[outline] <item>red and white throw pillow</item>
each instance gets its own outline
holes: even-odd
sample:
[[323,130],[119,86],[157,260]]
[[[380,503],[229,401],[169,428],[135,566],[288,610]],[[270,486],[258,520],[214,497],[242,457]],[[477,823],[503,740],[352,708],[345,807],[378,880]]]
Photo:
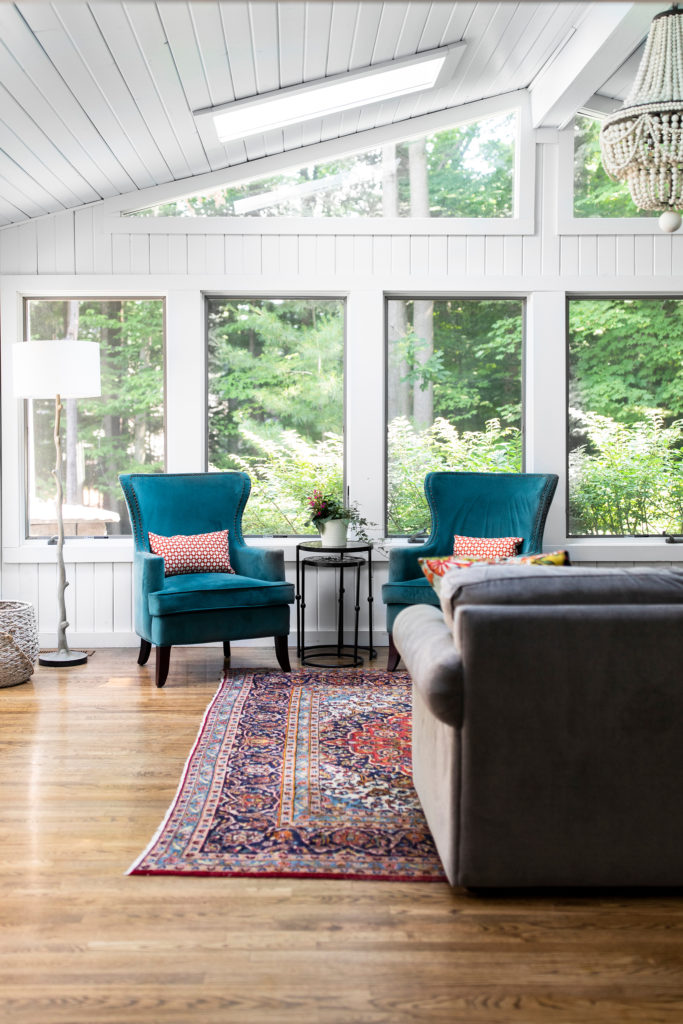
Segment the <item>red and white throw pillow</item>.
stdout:
[[453,553],[455,555],[479,558],[494,558],[511,557],[516,555],[524,539],[519,537],[484,538],[470,537],[455,535]]
[[151,552],[164,557],[165,576],[195,573],[234,573],[229,556],[228,529],[204,534],[163,536],[152,533],[148,534]]

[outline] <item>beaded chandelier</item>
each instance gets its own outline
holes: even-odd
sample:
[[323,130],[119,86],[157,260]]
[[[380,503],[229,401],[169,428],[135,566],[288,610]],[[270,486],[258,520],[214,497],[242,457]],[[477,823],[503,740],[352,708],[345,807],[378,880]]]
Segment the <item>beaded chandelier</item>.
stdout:
[[622,108],[606,118],[602,126],[600,139],[604,169],[612,180],[622,180],[628,185],[633,200],[638,209],[670,211],[672,215],[659,219],[663,230],[674,230],[681,224],[676,210],[683,207],[683,14],[675,3],[672,8],[655,16],[650,28],[644,52],[633,87]]

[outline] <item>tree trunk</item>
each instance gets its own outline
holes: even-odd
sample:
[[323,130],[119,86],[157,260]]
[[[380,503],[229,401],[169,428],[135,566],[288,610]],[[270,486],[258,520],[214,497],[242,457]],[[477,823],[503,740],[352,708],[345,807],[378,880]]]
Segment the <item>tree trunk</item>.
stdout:
[[[66,504],[79,504],[78,470],[77,455],[78,432],[77,415],[77,400],[69,397],[65,400],[66,420]],[[67,319],[66,338],[70,340],[77,340],[79,328],[79,300],[69,300],[67,304]]]
[[[430,217],[429,205],[428,176],[425,142],[423,139],[408,144],[411,216],[416,217]],[[433,354],[433,302],[429,300],[414,300],[414,328],[417,345],[416,356],[418,365],[426,363]],[[433,384],[429,382],[425,384],[424,380],[416,380],[413,386],[413,414],[416,427],[424,428],[433,424]]]
[[[388,354],[388,379],[387,383],[388,395],[388,418],[410,415],[410,390],[407,380],[408,369],[405,361],[399,357],[395,344],[406,336],[407,330],[406,306],[404,300],[390,300],[388,304]],[[398,217],[399,212],[398,199],[398,183],[396,169],[397,158],[395,144],[388,144],[382,147],[382,214],[386,217]]]

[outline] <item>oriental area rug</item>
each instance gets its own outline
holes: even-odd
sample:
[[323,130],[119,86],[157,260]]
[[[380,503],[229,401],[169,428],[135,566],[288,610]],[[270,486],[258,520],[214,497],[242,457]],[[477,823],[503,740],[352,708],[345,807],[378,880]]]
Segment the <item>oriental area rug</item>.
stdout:
[[362,672],[334,669],[285,673],[270,671],[228,672],[208,708],[173,803],[149,847],[129,870],[129,874],[152,874],[298,877],[403,881],[445,881],[445,877],[412,783],[410,748],[411,714],[410,680],[407,673]]

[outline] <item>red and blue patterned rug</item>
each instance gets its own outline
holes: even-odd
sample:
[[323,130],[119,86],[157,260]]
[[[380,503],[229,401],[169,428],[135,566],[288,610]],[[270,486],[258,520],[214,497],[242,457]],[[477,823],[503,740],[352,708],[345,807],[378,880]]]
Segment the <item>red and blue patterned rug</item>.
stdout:
[[341,669],[291,672],[228,672],[207,711],[172,807],[148,848],[130,869],[129,874],[230,875],[286,876],[405,881],[445,881],[445,877],[412,782],[410,748],[411,710],[410,681],[407,673],[356,672]]

